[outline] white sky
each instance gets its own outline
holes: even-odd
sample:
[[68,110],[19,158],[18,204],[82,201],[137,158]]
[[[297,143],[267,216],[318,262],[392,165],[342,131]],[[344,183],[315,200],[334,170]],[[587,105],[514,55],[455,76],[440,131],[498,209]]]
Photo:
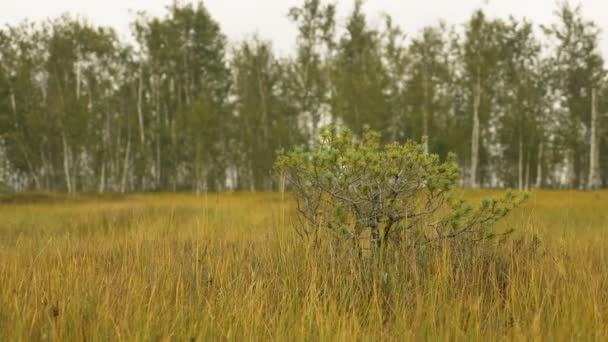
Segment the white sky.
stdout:
[[[525,17],[537,24],[547,24],[555,21],[554,14],[558,0],[366,0],[365,9],[373,24],[380,24],[380,13],[390,13],[409,36],[415,35],[420,29],[427,25],[436,24],[440,19],[444,19],[450,24],[463,24],[476,8],[482,7],[490,16],[507,17],[511,14],[519,18]],[[162,15],[166,6],[173,2],[169,0],[0,0],[0,26],[7,24],[15,24],[25,19],[38,20],[55,17],[66,12],[84,17],[96,24],[114,27],[124,39],[130,39],[129,24],[134,17],[134,12],[143,10],[153,15]],[[253,33],[257,33],[263,38],[271,40],[279,53],[284,54],[291,51],[295,43],[296,29],[285,16],[291,6],[300,4],[301,0],[204,0],[205,4],[215,19],[220,22],[223,32],[234,42],[248,37]],[[582,4],[584,16],[595,21],[603,30],[603,39],[608,31],[608,0],[573,0]],[[333,0],[339,7],[338,17],[342,26],[354,0]],[[602,39],[602,49],[608,57],[608,40]]]

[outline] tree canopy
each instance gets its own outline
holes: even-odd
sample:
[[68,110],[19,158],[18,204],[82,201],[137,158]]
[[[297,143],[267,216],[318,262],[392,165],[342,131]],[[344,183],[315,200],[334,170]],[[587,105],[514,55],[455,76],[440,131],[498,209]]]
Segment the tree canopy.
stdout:
[[386,14],[381,25],[374,25],[364,12],[364,1],[355,1],[351,12],[341,17],[333,4],[319,0],[304,0],[286,14],[297,29],[294,52],[279,56],[269,41],[255,35],[240,42],[229,42],[220,26],[201,2],[174,3],[158,18],[141,12],[132,24],[133,44],[121,40],[113,29],[67,15],[41,22],[25,22],[0,28],[0,181],[17,190],[46,190],[76,192],[271,190],[280,186],[270,171],[279,149],[314,149],[320,128],[328,124],[340,124],[361,135],[366,125],[379,132],[383,143],[413,140],[424,143],[424,151],[445,158],[453,151],[461,170],[457,184],[475,187],[537,187],[594,189],[608,184],[608,139],[607,130],[608,94],[604,61],[599,45],[601,34],[596,24],[584,18],[580,9],[565,3],[557,6],[553,24],[540,27],[529,21],[512,18],[494,18],[477,9],[465,24],[441,22],[416,32],[405,32]]

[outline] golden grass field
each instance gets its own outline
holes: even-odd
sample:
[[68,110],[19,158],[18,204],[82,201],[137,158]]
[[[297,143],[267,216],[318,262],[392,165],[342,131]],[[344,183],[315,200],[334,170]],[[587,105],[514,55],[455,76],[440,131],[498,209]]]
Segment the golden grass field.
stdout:
[[[277,194],[228,194],[201,196],[173,195],[135,195],[122,198],[88,199],[6,203],[0,205],[0,341],[43,340],[65,341],[272,340],[314,341],[395,340],[538,340],[555,341],[587,340],[608,341],[608,192],[535,192],[529,202],[499,224],[518,229],[506,242],[492,242],[456,256],[448,248],[422,258],[398,253],[381,261],[363,262],[302,243],[290,227],[294,215],[291,202]],[[466,192],[472,200],[490,192]]]

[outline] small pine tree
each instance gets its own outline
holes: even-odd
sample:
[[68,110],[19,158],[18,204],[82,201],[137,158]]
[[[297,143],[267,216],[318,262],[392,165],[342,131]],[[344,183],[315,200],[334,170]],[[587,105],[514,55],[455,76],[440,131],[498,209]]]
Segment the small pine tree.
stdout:
[[347,129],[330,127],[323,129],[315,149],[311,151],[299,149],[286,153],[281,153],[275,165],[275,170],[286,178],[296,201],[300,222],[297,229],[301,236],[319,240],[329,236],[342,241],[353,241],[358,248],[362,246],[361,241],[370,239],[372,248],[376,249],[391,243],[413,247],[421,245],[455,239],[477,241],[496,236],[489,230],[493,225],[526,199],[527,195],[520,196],[510,191],[501,199],[485,199],[476,209],[455,196],[453,190],[460,176],[454,155],[450,155],[447,161],[442,162],[437,155],[425,153],[423,144],[412,142],[381,145],[378,133],[365,129],[360,139],[356,137]]

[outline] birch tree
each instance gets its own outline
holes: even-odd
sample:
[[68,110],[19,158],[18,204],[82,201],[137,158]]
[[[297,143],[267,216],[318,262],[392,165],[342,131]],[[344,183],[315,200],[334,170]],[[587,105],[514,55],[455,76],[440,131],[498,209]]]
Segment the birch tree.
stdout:
[[476,188],[480,186],[479,178],[480,156],[483,148],[481,144],[485,129],[484,123],[488,121],[492,111],[493,92],[498,70],[498,58],[502,33],[504,26],[500,20],[488,20],[482,11],[478,10],[473,15],[466,26],[462,50],[463,76],[470,105],[471,117],[470,162],[468,183],[470,187]]
[[567,3],[563,3],[556,13],[559,22],[543,29],[555,43],[556,47],[554,52],[555,66],[554,81],[561,94],[561,105],[568,110],[567,121],[562,123],[562,134],[565,140],[567,152],[566,162],[573,171],[569,183],[571,187],[592,189],[599,186],[599,175],[598,120],[596,96],[603,80],[605,73],[603,66],[604,62],[599,49],[599,30],[596,24],[583,18],[580,7],[572,7]]
[[[288,15],[292,22],[296,23],[298,30],[297,45],[295,57],[286,70],[288,83],[289,96],[300,113],[304,122],[310,125],[310,139],[318,134],[319,126],[324,116],[331,114],[328,109],[331,88],[328,63],[331,59],[335,46],[335,19],[336,9],[334,4],[323,4],[321,0],[305,0],[301,6],[291,8]],[[306,131],[309,127],[303,127]]]
[[410,130],[416,132],[415,138],[420,141],[423,136],[427,137],[423,143],[426,153],[430,151],[429,144],[437,147],[442,139],[437,130],[441,127],[440,123],[448,114],[452,104],[449,88],[452,64],[450,58],[449,44],[445,25],[441,25],[437,27],[426,27],[419,36],[413,39],[409,47],[409,57],[411,61],[410,69],[411,71],[407,89],[407,94],[412,114],[412,124]]
[[332,98],[332,110],[335,116],[341,120],[356,133],[362,132],[364,126],[368,125],[375,130],[386,132],[392,122],[389,102],[387,97],[388,79],[385,67],[382,60],[382,51],[378,32],[369,26],[362,7],[362,1],[355,1],[355,7],[347,20],[346,31],[340,39],[332,66],[335,91]]
[[[525,20],[520,22],[511,18],[506,27],[501,56],[501,90],[498,96],[502,105],[502,111],[498,129],[503,152],[501,158],[504,164],[501,168],[506,182],[511,186],[515,185],[521,190],[528,189],[530,185],[530,174],[541,173],[538,168],[531,170],[533,161],[540,163],[542,158],[544,138],[543,127],[545,112],[544,108],[549,105],[546,101],[546,86],[542,77],[542,61],[540,57],[541,46],[534,36],[532,24]],[[509,170],[513,169],[516,164],[516,183],[512,182]]]
[[255,37],[250,41],[245,41],[233,53],[234,86],[233,91],[238,130],[236,140],[241,152],[238,167],[238,188],[250,190],[270,190],[276,187],[270,172],[278,150],[291,147],[302,141],[297,126],[298,111],[289,101],[289,97],[285,96],[285,66],[275,57],[270,44]]

